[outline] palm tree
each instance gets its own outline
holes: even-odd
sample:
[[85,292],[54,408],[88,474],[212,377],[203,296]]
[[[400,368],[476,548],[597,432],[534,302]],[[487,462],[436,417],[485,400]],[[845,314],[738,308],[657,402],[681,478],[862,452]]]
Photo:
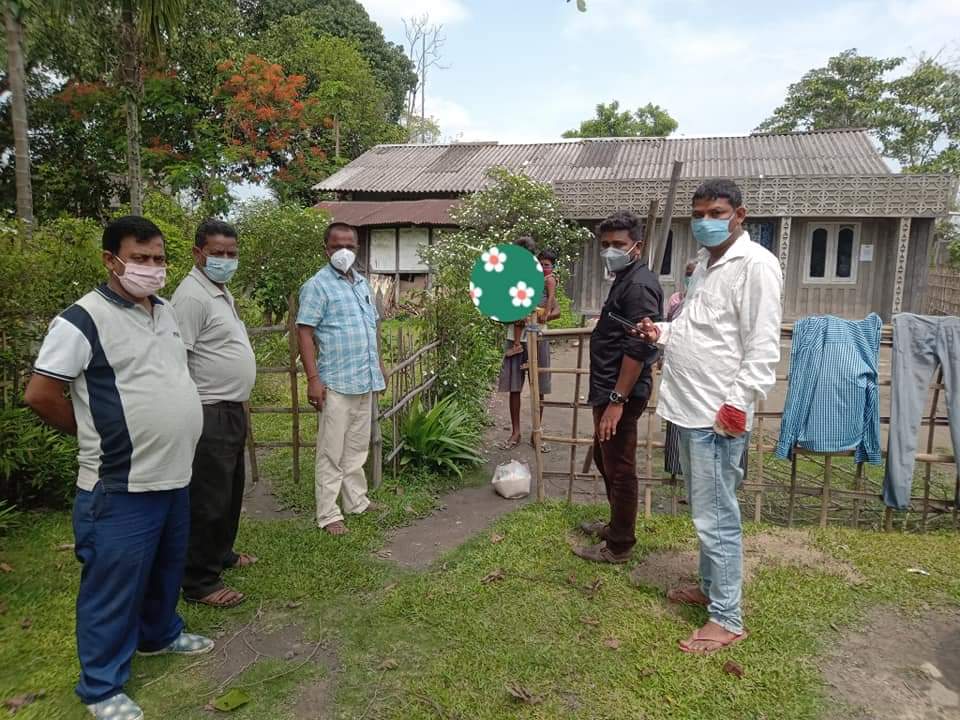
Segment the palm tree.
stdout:
[[[116,24],[120,52],[115,69],[115,81],[122,91],[124,98],[127,132],[127,161],[131,211],[141,215],[143,206],[142,186],[140,109],[143,96],[143,71],[146,64],[161,58],[165,43],[176,30],[188,7],[188,0],[57,0],[66,15],[83,16],[95,23],[106,21]],[[114,58],[113,48],[105,48],[101,51],[105,57]]]
[[4,0],[4,11],[9,87],[11,94],[11,113],[14,135],[16,194],[17,216],[24,225],[27,236],[31,233],[34,221],[30,161],[25,71],[23,51],[23,28],[22,19],[24,8],[23,0]]
[[165,41],[175,31],[187,8],[187,0],[114,0],[119,11],[121,51],[118,77],[124,94],[127,130],[128,183],[130,192],[131,210],[134,214],[142,214],[143,206],[142,190],[140,109],[143,94],[143,66],[148,58],[156,58],[161,55]]

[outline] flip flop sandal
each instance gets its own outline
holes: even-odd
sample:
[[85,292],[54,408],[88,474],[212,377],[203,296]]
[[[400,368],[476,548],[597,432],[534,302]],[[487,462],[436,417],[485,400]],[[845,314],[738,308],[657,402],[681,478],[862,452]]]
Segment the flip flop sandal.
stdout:
[[241,551],[238,555],[237,561],[231,567],[240,568],[248,567],[258,562],[258,558],[250,554]]
[[725,642],[711,638],[701,637],[699,628],[695,633],[691,642],[711,643],[717,647],[700,650],[696,650],[684,644],[685,641],[680,641],[679,646],[680,650],[685,653],[699,655],[710,655],[733,646],[749,637],[749,633],[745,630],[741,633],[730,640]]
[[497,449],[504,451],[509,450],[515,448],[519,445],[521,441],[519,439],[515,441],[504,441],[497,444]]
[[96,720],[143,720],[144,714],[141,708],[130,698],[124,692],[105,700],[85,706]]
[[203,636],[184,632],[182,632],[175,641],[165,648],[157,651],[138,651],[138,654],[144,656],[153,656],[169,654],[186,655],[198,655],[207,653],[213,650],[215,645],[214,641]]

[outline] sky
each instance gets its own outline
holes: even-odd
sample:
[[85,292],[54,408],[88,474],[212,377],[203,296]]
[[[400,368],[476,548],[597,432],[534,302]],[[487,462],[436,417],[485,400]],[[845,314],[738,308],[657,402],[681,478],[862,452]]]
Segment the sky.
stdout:
[[557,140],[563,131],[592,116],[597,103],[618,99],[622,108],[634,109],[649,102],[663,106],[679,122],[678,135],[745,134],[757,126],[783,99],[789,85],[811,68],[824,66],[829,57],[851,47],[867,55],[916,57],[940,53],[954,60],[960,57],[960,0],[810,0],[787,3],[774,0],[712,3],[701,0],[588,0],[586,14],[564,0],[361,0],[371,17],[381,25],[388,40],[405,43],[402,19],[429,13],[431,21],[443,24],[447,40],[441,62],[448,67],[427,76],[427,114],[438,118],[444,140],[522,142]]

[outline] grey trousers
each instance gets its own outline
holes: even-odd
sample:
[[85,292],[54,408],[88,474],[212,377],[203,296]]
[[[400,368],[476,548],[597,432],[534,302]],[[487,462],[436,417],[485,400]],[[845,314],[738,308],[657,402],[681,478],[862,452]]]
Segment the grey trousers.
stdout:
[[927,404],[928,388],[937,365],[942,365],[953,449],[955,457],[960,457],[960,317],[923,316],[905,313],[893,317],[893,338],[891,404],[891,414],[886,471],[883,490],[884,500],[887,506],[902,510],[909,508],[921,417]]

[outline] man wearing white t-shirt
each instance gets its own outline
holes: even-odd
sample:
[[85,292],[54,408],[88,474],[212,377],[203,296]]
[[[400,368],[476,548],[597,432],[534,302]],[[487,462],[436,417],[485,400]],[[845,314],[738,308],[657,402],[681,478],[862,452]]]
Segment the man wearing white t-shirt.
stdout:
[[134,654],[201,654],[214,649],[212,640],[184,632],[184,623],[176,611],[189,533],[189,487],[194,451],[203,426],[200,398],[188,371],[187,356],[171,306],[155,294],[165,285],[166,258],[163,234],[152,222],[137,215],[111,221],[103,233],[103,263],[110,272],[109,280],[54,318],[38,355],[24,400],[46,423],[78,438],[78,487],[73,514],[76,556],[83,566],[76,608],[77,642],[81,671],[76,693],[97,720],[140,720],[144,713],[124,692]]

